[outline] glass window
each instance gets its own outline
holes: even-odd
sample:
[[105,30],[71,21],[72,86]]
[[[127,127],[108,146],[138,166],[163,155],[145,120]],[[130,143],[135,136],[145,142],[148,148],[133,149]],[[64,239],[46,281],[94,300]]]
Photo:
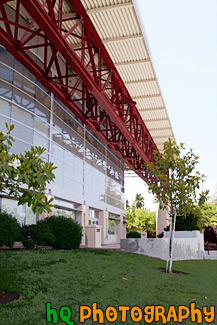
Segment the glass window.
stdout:
[[[18,139],[25,141],[31,144],[33,144],[33,136],[34,132],[33,129],[27,127],[20,123],[16,121],[12,121],[12,122],[14,125],[15,126],[11,134],[12,136],[17,138]],[[16,144],[16,139],[15,141],[15,146]]]
[[29,79],[33,82],[35,83],[36,79],[29,70],[24,67],[20,62],[15,59],[14,68],[16,71],[20,72],[21,75],[24,76]]
[[105,172],[105,157],[96,149],[90,144],[87,142],[86,141],[85,159],[85,161],[89,163],[89,164],[102,172]]
[[74,179],[74,176],[75,172],[73,167],[65,163],[64,164],[64,175],[72,179]]
[[30,97],[22,91],[19,90],[15,88],[13,88],[13,98],[12,100],[16,103],[23,107],[31,112],[34,112],[35,110],[35,106],[34,99]]
[[90,130],[86,130],[85,138],[86,140],[86,146],[88,142],[90,144],[91,144],[96,150],[102,154],[103,154],[104,157],[105,153],[105,147],[96,137]]
[[12,86],[5,83],[6,82],[0,81],[0,96],[2,96],[3,97],[11,100],[12,98]]
[[12,82],[13,78],[13,71],[12,69],[7,67],[3,64],[0,64],[0,78],[1,78],[10,82]]
[[2,210],[6,210],[9,214],[13,214],[16,219],[17,219],[21,226],[22,225],[24,224],[25,212],[25,206],[23,205],[18,206],[17,203],[17,201],[15,200],[3,197],[2,196],[2,201],[1,208]]
[[49,124],[48,124],[44,122],[39,118],[36,116],[34,116],[34,129],[36,129],[41,132],[45,134],[48,138],[49,136]]
[[118,227],[117,223],[118,221],[110,219],[109,220],[109,225],[108,234],[113,235],[117,235],[118,233]]
[[11,113],[11,103],[8,102],[2,99],[0,99],[0,114],[2,114],[6,116],[10,117]]
[[114,198],[107,195],[107,204],[114,206],[118,208],[121,208],[121,202],[118,200]]
[[92,184],[92,179],[91,174],[86,174],[85,172],[85,185],[91,187],[91,189],[93,185]]
[[83,158],[84,144],[83,138],[75,131],[55,116],[54,115],[54,120],[53,137],[54,141],[60,144],[60,145],[76,155],[77,156],[81,158]]
[[52,161],[55,167],[57,167],[56,171],[61,174],[63,174],[63,161],[58,159],[59,158],[53,157],[52,156]]
[[78,170],[82,171],[83,173],[83,160],[78,158],[79,157],[74,157],[74,161],[75,169]]
[[89,208],[89,224],[94,224],[98,225],[99,223],[99,211],[92,208]]
[[9,66],[13,67],[14,65],[14,58],[12,54],[9,54],[11,53],[7,51],[4,47],[0,46],[0,61],[8,65]]
[[34,97],[35,93],[35,84],[31,81],[27,79],[22,75],[16,72],[14,72],[14,75],[13,84],[19,88],[23,90],[29,94]]
[[57,216],[63,216],[69,218],[70,218],[76,221],[77,219],[77,211],[73,210],[69,210],[64,208],[65,207],[54,207],[54,215]]
[[76,170],[75,171],[75,181],[78,182],[82,184],[83,182],[83,172]]
[[24,124],[29,126],[33,128],[33,115],[30,113],[15,105],[12,105],[12,107],[11,118]]
[[47,96],[49,95],[40,89],[41,88],[36,87],[36,89],[35,98],[44,105],[50,109],[51,103],[50,96]]
[[64,206],[64,208],[67,208],[69,210],[78,210],[79,206],[78,208],[78,205],[72,202],[66,201],[56,198],[54,200],[54,205],[57,206]]
[[74,190],[76,193],[83,194],[83,187],[82,183],[77,182],[73,183],[76,184],[74,186]]
[[121,189],[121,185],[112,179],[113,178],[108,177],[107,176],[106,187],[106,193],[110,196],[115,198],[119,200],[121,199],[121,194],[122,196]]
[[52,143],[52,155],[59,158],[59,159],[63,160],[64,154],[64,149],[59,146],[53,142]]
[[45,148],[47,152],[49,149],[49,139],[45,137],[38,133],[39,132],[34,131],[34,144],[35,146],[39,146]]
[[72,191],[76,191],[76,186],[74,180],[73,180],[70,178],[64,176],[64,189],[66,189]]
[[89,198],[94,199],[94,197],[93,188],[87,185],[85,185],[85,196],[87,196]]
[[[35,114],[43,120],[48,123],[50,122],[50,111],[43,106],[41,105],[36,101],[35,102]],[[43,103],[42,100],[41,102]]]
[[9,118],[3,116],[2,117],[0,113],[0,131],[4,132],[5,134],[7,131],[5,124],[5,123],[9,123],[8,124],[10,127],[10,122]]
[[66,150],[64,152],[64,162],[71,166],[71,169],[74,165],[74,155],[70,152]]
[[56,97],[54,101],[53,108],[54,114],[60,118],[63,121],[72,129],[78,133],[83,139],[84,133],[84,129],[82,124],[77,121],[76,122],[76,118],[72,112],[66,107],[65,107]]
[[24,221],[24,224],[27,225],[36,224],[37,222],[37,214],[33,213],[32,209],[30,207],[26,206]]
[[41,155],[41,157],[44,161],[48,162],[48,154],[49,153],[45,152]]
[[15,143],[14,141],[12,147],[10,151],[12,152],[10,153],[20,154],[20,153],[24,154],[26,152],[24,151],[29,151],[31,149],[31,145],[28,144],[23,142],[23,141],[16,139],[15,138]]
[[54,171],[55,177],[54,184],[60,187],[63,187],[63,175],[62,175],[55,171],[57,170],[54,170]]

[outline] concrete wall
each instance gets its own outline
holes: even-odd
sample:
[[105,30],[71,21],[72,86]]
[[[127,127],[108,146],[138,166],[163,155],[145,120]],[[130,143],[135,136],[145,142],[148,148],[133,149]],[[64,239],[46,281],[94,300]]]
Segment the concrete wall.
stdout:
[[[195,259],[195,260],[204,258],[204,243],[203,234],[198,231],[194,231],[190,232],[176,232],[174,240],[174,245],[173,260],[190,260]],[[152,238],[130,239],[121,239],[121,250],[124,251],[140,254],[152,257],[159,258],[163,260],[167,260],[168,256],[169,239],[167,234],[167,238]]]

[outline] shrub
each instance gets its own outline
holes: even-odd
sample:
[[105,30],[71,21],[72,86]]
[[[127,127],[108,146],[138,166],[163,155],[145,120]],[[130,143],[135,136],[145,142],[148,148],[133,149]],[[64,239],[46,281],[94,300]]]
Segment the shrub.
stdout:
[[130,232],[126,234],[128,235],[125,237],[130,238],[141,238],[141,234],[137,232],[133,231]]
[[206,227],[204,233],[204,241],[206,242],[213,243],[217,244],[217,231],[215,231],[213,227]]
[[82,226],[73,220],[74,219],[64,217],[64,216],[53,216],[48,218],[38,223],[42,223],[44,227],[48,226],[48,227],[53,233],[55,237],[53,244],[51,246],[58,249],[72,249],[79,248],[80,242],[81,244],[82,234]]
[[5,211],[0,211],[0,247],[2,247],[4,245],[9,246],[11,249],[13,246],[15,241],[20,241],[21,237],[21,228],[18,222],[14,216],[10,214],[9,214]]
[[34,242],[31,240],[26,238],[25,237],[22,241],[24,247],[28,249],[33,249],[35,246]]
[[44,246],[49,246],[54,247],[55,245],[55,235],[52,229],[52,227],[48,227],[50,226],[45,222],[43,221],[39,221],[37,225],[37,230],[35,236],[35,240],[36,244]]
[[189,212],[185,215],[177,215],[176,222],[176,231],[187,231],[200,230],[201,211],[199,207],[197,206],[194,208]]
[[33,224],[31,225],[26,225],[22,227],[22,234],[24,239],[28,238],[29,239],[35,240],[36,235],[37,231],[37,224]]
[[23,227],[23,235],[24,239],[23,243],[26,247],[25,243],[29,244],[28,240],[32,241],[39,245],[46,246],[50,246],[57,249],[69,249],[78,248],[81,242],[82,236],[82,227],[78,223],[71,219],[63,216],[52,216],[38,222],[37,225],[32,225]]

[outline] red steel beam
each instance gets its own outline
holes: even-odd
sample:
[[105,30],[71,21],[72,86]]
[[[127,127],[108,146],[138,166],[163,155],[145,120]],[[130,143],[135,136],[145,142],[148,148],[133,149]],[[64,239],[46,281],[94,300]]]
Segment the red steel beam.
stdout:
[[[149,162],[153,160],[152,150],[157,148],[152,138],[135,106],[115,67],[92,24],[81,3],[80,0],[70,0],[71,5],[76,14],[78,20],[66,33],[62,26],[62,8],[60,5],[57,20],[54,12],[55,0],[47,0],[42,6],[37,0],[20,0],[20,2],[31,16],[33,21],[38,24],[37,33],[32,29],[33,23],[29,24],[29,29],[18,24],[18,18],[15,22],[9,20],[6,16],[4,5],[2,4],[0,9],[3,18],[0,18],[5,24],[5,29],[0,28],[1,43],[29,70],[57,97],[72,111],[105,143],[133,170],[146,181],[156,181],[152,176],[148,175],[146,171],[143,171],[143,162]],[[19,28],[25,30],[26,39],[25,44],[39,34],[44,42],[40,43],[40,47],[44,47],[44,70],[34,61],[22,46],[23,36],[20,41],[17,38],[17,32]],[[69,34],[74,35],[75,30],[81,24],[82,36],[78,36],[82,40],[81,53],[81,57],[79,57],[78,52],[74,50],[68,41]],[[73,71],[73,75],[77,75],[77,81],[73,87],[68,84],[69,74],[69,67]],[[82,110],[76,103],[77,99],[72,99],[72,95],[76,90],[81,92]],[[64,59],[66,66],[65,74],[62,72],[58,60],[59,52]],[[54,66],[57,72],[56,82],[49,76],[49,72]],[[52,50],[53,56],[47,60],[48,46]],[[103,79],[102,71],[108,71],[108,75],[107,79]],[[10,25],[15,27],[16,35],[12,35]],[[85,65],[85,58],[88,50],[89,63]],[[99,64],[95,64],[94,58],[97,54]],[[16,17],[18,17],[20,6],[17,6]],[[85,101],[89,107],[85,113]],[[49,14],[44,10],[47,4]],[[80,84],[83,88],[78,88]],[[39,47],[36,43],[35,48]]]

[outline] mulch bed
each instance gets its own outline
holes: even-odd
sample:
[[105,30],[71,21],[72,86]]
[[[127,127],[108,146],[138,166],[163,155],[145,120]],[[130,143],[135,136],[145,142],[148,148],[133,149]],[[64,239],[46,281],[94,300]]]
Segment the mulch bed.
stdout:
[[[172,274],[183,275],[188,275],[188,273],[181,272],[173,270],[172,273]],[[166,273],[165,269],[160,269],[161,274],[162,273]],[[168,274],[170,274],[169,272]]]
[[0,305],[6,305],[6,304],[18,302],[22,300],[22,297],[18,297],[15,295],[7,292],[1,291],[0,292]]

